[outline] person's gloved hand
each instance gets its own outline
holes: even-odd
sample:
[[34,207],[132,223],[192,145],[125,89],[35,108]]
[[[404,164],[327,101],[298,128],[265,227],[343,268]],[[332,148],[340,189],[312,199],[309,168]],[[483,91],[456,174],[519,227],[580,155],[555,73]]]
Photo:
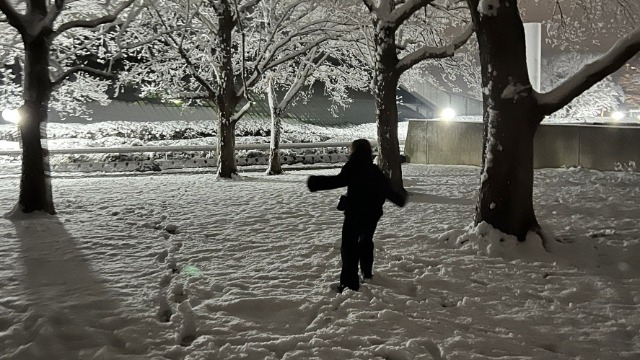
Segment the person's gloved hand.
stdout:
[[312,192],[314,192],[318,190],[318,181],[319,179],[315,176],[310,176],[307,181],[307,185],[308,189]]

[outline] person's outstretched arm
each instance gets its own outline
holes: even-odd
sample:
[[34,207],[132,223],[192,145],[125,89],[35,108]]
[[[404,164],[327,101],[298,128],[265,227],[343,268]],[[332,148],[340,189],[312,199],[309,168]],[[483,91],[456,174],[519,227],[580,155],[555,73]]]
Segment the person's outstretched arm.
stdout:
[[350,172],[349,168],[350,168],[349,164],[345,164],[338,175],[332,176],[311,176],[308,178],[307,185],[308,189],[312,192],[326,190],[330,190],[338,188],[347,186]]

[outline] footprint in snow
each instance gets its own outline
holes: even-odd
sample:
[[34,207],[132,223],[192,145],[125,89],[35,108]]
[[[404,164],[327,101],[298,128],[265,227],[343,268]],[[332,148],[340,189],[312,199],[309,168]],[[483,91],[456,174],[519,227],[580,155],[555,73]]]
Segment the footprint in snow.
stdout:
[[172,310],[166,298],[160,294],[157,295],[156,300],[158,307],[156,314],[156,317],[158,321],[163,322],[169,322],[173,314]]
[[183,284],[180,283],[176,283],[172,289],[173,299],[174,302],[179,304],[182,303],[188,299],[188,296],[185,291],[184,288]]
[[156,260],[160,263],[164,263],[166,259],[168,256],[168,251],[169,250],[165,249],[159,253],[156,257]]

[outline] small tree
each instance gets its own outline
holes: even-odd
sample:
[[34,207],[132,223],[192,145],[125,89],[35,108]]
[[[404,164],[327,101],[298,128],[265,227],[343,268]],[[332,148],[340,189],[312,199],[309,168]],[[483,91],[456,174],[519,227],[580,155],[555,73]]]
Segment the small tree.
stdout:
[[[463,46],[473,33],[473,27],[469,25],[458,35],[451,40],[443,41],[438,37],[438,43],[432,43],[423,37],[426,43],[416,44],[415,42],[405,43],[399,35],[402,25],[406,24],[412,17],[424,14],[429,18],[429,11],[448,13],[457,9],[456,2],[446,3],[449,5],[442,5],[433,0],[409,0],[400,2],[392,0],[363,0],[370,15],[373,33],[373,40],[370,45],[375,57],[375,73],[373,79],[373,92],[375,98],[378,130],[379,164],[384,172],[391,180],[393,186],[399,191],[405,191],[403,186],[398,135],[397,89],[401,75],[422,61],[429,59],[440,59],[454,56],[456,50]],[[441,22],[436,21],[436,26],[448,27]]]
[[533,184],[533,139],[538,126],[545,117],[561,109],[582,93],[622,66],[640,50],[640,30],[631,33],[620,41],[605,55],[588,65],[547,93],[538,93],[532,89],[527,70],[524,27],[516,0],[467,0],[476,30],[480,51],[482,82],[484,98],[485,147],[479,196],[474,223],[487,222],[504,233],[515,235],[522,241],[530,231],[540,233],[540,228],[535,215],[532,202]]
[[[314,83],[321,83],[324,88],[324,95],[330,98],[334,106],[327,110],[334,114],[338,107],[346,107],[351,101],[348,90],[366,90],[370,81],[369,74],[359,69],[366,68],[356,54],[347,50],[348,43],[341,40],[331,40],[310,51],[307,55],[282,65],[269,74],[265,84],[272,120],[268,175],[282,174],[279,146],[282,132],[282,119],[290,105],[294,103],[298,98],[311,96]],[[285,94],[279,99],[276,89]]]
[[[280,147],[282,128],[282,119],[286,110],[293,102],[303,89],[303,87],[312,85],[310,80],[313,72],[327,59],[328,54],[319,54],[314,48],[304,58],[300,59],[298,67],[291,63],[286,65],[293,65],[292,78],[287,84],[287,76],[283,82],[283,76],[277,76],[281,81],[276,80],[276,74],[283,75],[278,71],[268,75],[266,81],[266,89],[271,118],[271,137],[269,155],[269,162],[267,171],[267,175],[277,175],[282,174],[282,170],[280,156]],[[282,98],[278,99],[276,92],[276,86],[278,82],[286,88],[286,92]]]
[[[132,65],[128,77],[129,81],[146,83],[145,90],[149,93],[160,93],[166,97],[187,97],[202,99],[215,104],[217,110],[218,162],[218,177],[231,178],[237,171],[235,156],[235,126],[251,107],[250,93],[260,82],[265,74],[283,64],[305,55],[322,43],[331,38],[336,22],[313,1],[295,0],[272,0],[274,6],[261,6],[261,0],[248,0],[237,3],[231,0],[190,2],[183,0],[164,0],[154,2],[138,9],[145,16],[130,24],[127,31],[121,35],[121,46],[126,49],[135,49],[144,61]],[[263,11],[278,11],[277,20],[271,24],[265,24]]]
[[[101,25],[113,23],[117,18],[134,0],[108,2],[103,5],[96,5],[94,1],[37,0],[17,1],[0,0],[0,10],[5,18],[0,20],[0,25],[4,22],[12,27],[13,33],[3,29],[0,35],[4,44],[13,43],[6,40],[8,36],[17,41],[12,53],[16,57],[21,69],[17,72],[21,78],[23,104],[20,109],[21,119],[19,126],[23,149],[22,160],[22,171],[18,209],[24,212],[43,210],[51,214],[55,213],[50,182],[47,150],[42,148],[42,141],[46,139],[45,126],[52,92],[68,79],[76,77],[80,73],[105,76],[109,74],[103,70],[81,64],[80,56],[91,53],[104,44],[94,42],[95,36],[86,30],[96,28]],[[70,53],[62,49],[73,49]]]

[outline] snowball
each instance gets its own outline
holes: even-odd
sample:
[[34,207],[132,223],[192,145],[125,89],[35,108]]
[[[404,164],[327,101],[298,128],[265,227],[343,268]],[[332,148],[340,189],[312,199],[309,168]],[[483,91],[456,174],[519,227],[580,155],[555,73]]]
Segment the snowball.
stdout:
[[498,14],[498,10],[500,6],[499,0],[480,0],[479,4],[478,5],[478,9],[477,9],[482,16],[497,16]]

